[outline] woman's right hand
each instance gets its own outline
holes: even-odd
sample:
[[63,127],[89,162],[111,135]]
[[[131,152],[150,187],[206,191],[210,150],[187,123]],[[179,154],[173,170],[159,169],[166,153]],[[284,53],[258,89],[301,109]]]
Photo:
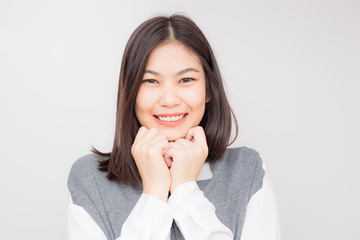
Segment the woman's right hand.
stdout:
[[148,129],[145,127],[140,127],[136,136],[133,144],[131,150],[132,155],[134,159],[142,179],[143,187],[143,193],[157,198],[167,202],[168,195],[171,185],[171,180],[170,173],[169,169],[164,160],[164,155],[169,146],[168,140],[165,136],[160,134],[158,130],[154,128]]

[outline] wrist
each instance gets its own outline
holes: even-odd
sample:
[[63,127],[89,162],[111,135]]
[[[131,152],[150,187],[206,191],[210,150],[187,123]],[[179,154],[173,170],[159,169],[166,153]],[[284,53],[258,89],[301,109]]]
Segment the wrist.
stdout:
[[160,187],[161,186],[155,187],[148,187],[144,186],[143,193],[150,196],[154,197],[165,202],[167,202],[169,193],[169,187],[164,186]]
[[194,182],[195,181],[196,183],[196,180],[192,179],[187,179],[185,180],[184,178],[184,180],[176,182],[173,183],[170,188],[170,193],[172,194],[178,186],[179,186],[186,183],[190,182]]
[[182,213],[186,212],[185,209],[189,209],[191,207],[197,206],[199,203],[204,201],[204,197],[203,193],[198,186],[196,181],[189,181],[178,186],[175,190],[171,195],[168,201],[168,203],[176,209],[178,213]]

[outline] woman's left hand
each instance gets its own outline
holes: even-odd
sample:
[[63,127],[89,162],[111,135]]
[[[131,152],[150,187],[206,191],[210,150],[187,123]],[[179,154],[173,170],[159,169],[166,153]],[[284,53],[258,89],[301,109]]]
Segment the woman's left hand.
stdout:
[[164,157],[168,159],[171,158],[172,162],[170,169],[172,183],[170,191],[173,192],[177,186],[183,183],[190,181],[196,181],[199,173],[208,155],[208,148],[205,133],[202,127],[198,126],[197,127],[191,128],[186,135],[185,139],[182,138],[178,139],[174,142],[170,142],[170,146],[166,153]]

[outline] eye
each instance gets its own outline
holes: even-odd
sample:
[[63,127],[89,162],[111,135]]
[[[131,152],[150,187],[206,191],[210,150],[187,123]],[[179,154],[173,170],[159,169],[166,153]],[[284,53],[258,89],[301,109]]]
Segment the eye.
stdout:
[[142,80],[142,83],[152,83],[150,84],[158,83],[158,81],[154,79],[146,79]]
[[196,80],[193,78],[184,78],[180,80],[180,83],[186,83]]

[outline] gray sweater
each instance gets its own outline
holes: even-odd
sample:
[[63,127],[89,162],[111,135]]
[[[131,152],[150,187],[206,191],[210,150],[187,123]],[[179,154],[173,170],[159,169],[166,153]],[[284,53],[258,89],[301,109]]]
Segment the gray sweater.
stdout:
[[[199,188],[203,191],[205,196],[213,203],[216,208],[216,214],[221,222],[231,230],[234,235],[234,239],[240,239],[246,211],[246,207],[252,195],[262,187],[264,172],[261,159],[256,151],[245,147],[239,148],[228,148],[222,157],[218,161],[209,164],[214,176],[210,179],[197,181]],[[89,154],[77,160],[73,165],[70,172],[68,180],[68,187],[70,191],[73,203],[82,207],[86,210],[104,232],[108,239],[117,239],[120,235],[122,226],[138,200],[142,192],[141,187],[138,189],[125,185],[121,183],[107,180],[105,172],[101,172],[97,169],[98,165],[97,159],[94,154]],[[171,239],[184,239],[178,227],[173,223],[171,230]]]

